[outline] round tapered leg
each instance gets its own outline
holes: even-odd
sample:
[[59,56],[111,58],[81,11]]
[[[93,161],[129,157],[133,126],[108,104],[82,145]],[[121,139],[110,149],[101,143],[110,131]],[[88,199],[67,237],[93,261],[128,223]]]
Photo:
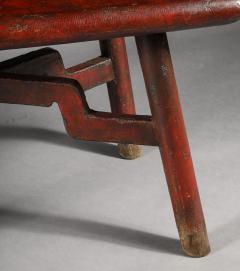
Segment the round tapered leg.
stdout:
[[157,34],[139,37],[136,38],[137,45],[142,68],[153,118],[154,132],[159,145],[166,177],[180,239],[183,250],[190,256],[199,257],[207,255],[210,251],[209,243],[202,209],[196,181],[186,132],[175,78],[166,33]]
[[[136,114],[134,100],[131,81],[128,61],[126,47],[124,38],[115,38],[110,40],[100,41],[100,44],[102,55],[106,57],[110,57],[112,60],[115,77],[115,80],[110,82],[107,84],[110,101],[111,109],[113,113],[120,114]],[[141,150],[139,146],[131,144],[119,144],[118,149],[120,156],[125,159],[134,159],[138,158],[141,154]]]

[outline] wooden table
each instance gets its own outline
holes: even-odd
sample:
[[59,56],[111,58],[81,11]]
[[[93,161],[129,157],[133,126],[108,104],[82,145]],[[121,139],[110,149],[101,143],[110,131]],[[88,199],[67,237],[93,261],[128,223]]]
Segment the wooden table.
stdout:
[[[49,48],[43,49],[0,63],[0,103],[6,103],[45,106],[51,106],[53,102],[57,103],[61,111],[66,129],[70,136],[76,139],[119,143],[119,154],[126,159],[136,159],[140,154],[139,145],[148,145],[159,146],[180,238],[182,248],[189,256],[206,256],[210,250],[204,218],[198,191],[175,78],[166,32],[229,23],[240,20],[240,0],[94,0],[60,0],[56,1],[40,0],[0,0],[0,50],[96,40],[100,40],[101,56],[66,70],[60,55],[57,51]],[[124,36],[135,36],[150,105],[152,116],[136,115]],[[112,113],[97,112],[88,107],[84,92],[103,83],[107,83]]]

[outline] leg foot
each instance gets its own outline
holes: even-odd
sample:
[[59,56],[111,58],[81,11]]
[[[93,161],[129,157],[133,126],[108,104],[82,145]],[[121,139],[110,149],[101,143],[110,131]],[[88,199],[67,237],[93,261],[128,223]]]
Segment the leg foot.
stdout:
[[180,239],[182,247],[182,248],[186,254],[192,257],[203,257],[210,253],[210,249],[209,242],[207,236],[206,228],[201,229],[197,230],[196,228],[195,232],[193,229],[190,233],[187,228],[186,230],[180,227],[179,231]]
[[208,238],[202,209],[196,181],[186,132],[175,78],[166,34],[157,34],[139,37],[136,38],[137,45],[142,68],[152,113],[154,132],[157,140],[158,140],[164,168],[173,207],[175,218],[179,233],[181,244],[186,254],[196,257],[201,257],[207,255],[210,250]]
[[120,156],[124,159],[129,160],[133,160],[139,158],[141,155],[141,150],[140,146],[131,144],[118,144],[118,152]]
[[[107,84],[111,107],[112,113],[123,114],[136,114],[133,95],[130,75],[127,54],[125,42],[124,38],[116,38],[111,40],[100,41],[100,44],[102,55],[106,57],[110,57],[112,60],[115,77],[115,80],[110,82]],[[118,148],[120,156],[125,159],[135,159],[139,157],[141,153],[141,150],[139,146],[130,144],[119,144]]]
[[118,144],[118,151],[121,157],[128,160],[132,160],[137,158],[141,156],[141,150],[139,146],[138,145],[128,144]]

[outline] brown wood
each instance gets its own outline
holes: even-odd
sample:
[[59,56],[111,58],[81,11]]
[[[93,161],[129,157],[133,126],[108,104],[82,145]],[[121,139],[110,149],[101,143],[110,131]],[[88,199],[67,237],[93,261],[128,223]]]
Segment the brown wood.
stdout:
[[116,37],[170,31],[228,23],[240,19],[240,9],[239,0],[213,0],[209,1],[203,0],[129,0],[97,0],[93,1],[83,0],[60,0],[56,1],[34,0],[0,0],[0,49],[5,49],[43,45],[66,43],[91,40],[106,39]]

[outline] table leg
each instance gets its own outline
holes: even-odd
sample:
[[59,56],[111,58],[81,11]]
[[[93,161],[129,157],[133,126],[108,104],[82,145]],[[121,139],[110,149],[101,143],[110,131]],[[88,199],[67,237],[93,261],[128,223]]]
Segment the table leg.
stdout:
[[187,137],[175,78],[166,33],[154,34],[146,36],[136,37],[136,41],[148,95],[153,118],[153,122],[156,139],[158,140],[166,177],[168,185],[172,203],[181,243],[183,249],[188,255],[198,257],[204,256],[208,254],[210,250],[208,238],[205,223],[195,176]]
[[[135,108],[131,81],[128,61],[126,47],[124,38],[113,38],[115,39],[100,41],[100,45],[103,56],[112,58],[112,60],[115,78],[112,82],[107,83],[110,102],[112,112],[118,114],[131,114],[135,115]],[[128,159],[134,159],[139,157],[141,153],[140,147],[136,145],[130,144],[119,144],[118,147],[119,153],[123,158]]]

